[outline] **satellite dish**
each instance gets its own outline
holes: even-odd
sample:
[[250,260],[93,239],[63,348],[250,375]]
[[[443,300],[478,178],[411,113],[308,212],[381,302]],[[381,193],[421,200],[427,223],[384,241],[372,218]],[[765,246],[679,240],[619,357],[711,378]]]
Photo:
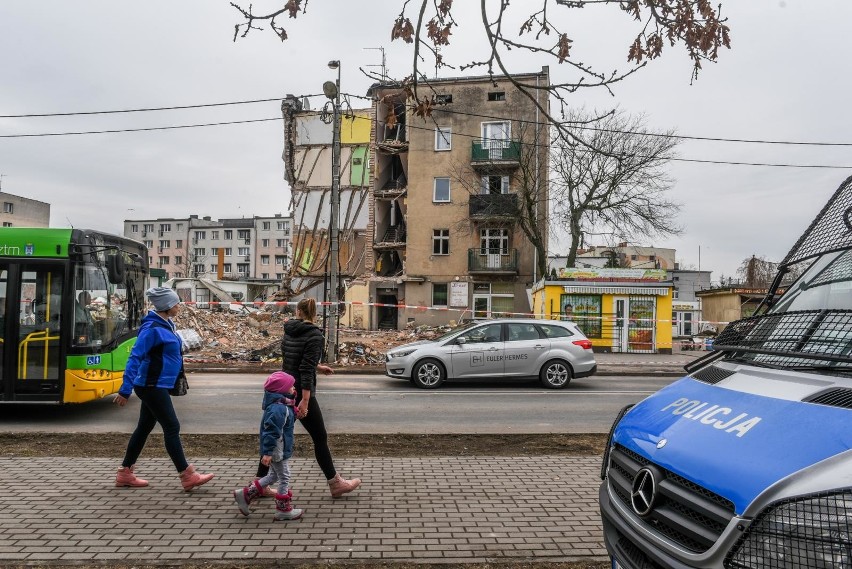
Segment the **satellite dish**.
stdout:
[[335,99],[338,94],[338,90],[335,82],[330,81],[326,81],[323,85],[323,92],[327,98],[331,99]]

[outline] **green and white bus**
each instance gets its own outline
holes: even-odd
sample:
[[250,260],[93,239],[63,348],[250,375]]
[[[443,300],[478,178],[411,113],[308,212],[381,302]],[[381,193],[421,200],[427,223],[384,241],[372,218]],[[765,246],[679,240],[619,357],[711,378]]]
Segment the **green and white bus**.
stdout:
[[148,255],[145,245],[133,240],[92,230],[39,228],[0,228],[0,402],[41,402],[78,403],[98,399],[117,392],[121,385],[127,360],[145,310],[144,292],[148,279]]

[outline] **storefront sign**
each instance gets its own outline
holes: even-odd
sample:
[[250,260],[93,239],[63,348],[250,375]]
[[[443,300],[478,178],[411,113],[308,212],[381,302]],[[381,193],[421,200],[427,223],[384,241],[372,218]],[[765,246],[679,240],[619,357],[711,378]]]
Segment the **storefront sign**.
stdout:
[[666,281],[666,271],[661,269],[636,269],[614,268],[562,268],[559,272],[559,278],[577,280],[604,281]]
[[450,282],[450,307],[459,307],[463,308],[468,306],[468,291],[469,287],[467,282]]

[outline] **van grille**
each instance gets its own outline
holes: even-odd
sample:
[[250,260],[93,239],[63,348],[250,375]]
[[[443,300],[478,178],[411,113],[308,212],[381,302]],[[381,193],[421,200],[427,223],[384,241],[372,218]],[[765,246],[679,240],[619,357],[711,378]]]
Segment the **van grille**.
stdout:
[[610,455],[608,479],[608,487],[628,509],[632,509],[631,498],[633,482],[640,469],[647,468],[653,472],[657,485],[657,497],[651,512],[641,518],[644,524],[675,543],[696,553],[704,552],[713,545],[733,517],[735,512],[731,501],[668,470],[659,466],[621,445],[615,445]]
[[708,384],[715,384],[737,372],[713,366],[708,366],[695,373],[691,374],[693,378]]

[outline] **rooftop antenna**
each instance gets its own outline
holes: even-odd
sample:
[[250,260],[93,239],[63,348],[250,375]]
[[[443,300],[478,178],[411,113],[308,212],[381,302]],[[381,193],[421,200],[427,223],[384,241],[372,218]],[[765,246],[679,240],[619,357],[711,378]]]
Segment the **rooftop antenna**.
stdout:
[[388,72],[386,62],[385,48],[381,47],[369,47],[362,49],[369,50],[379,50],[381,53],[382,61],[380,65],[379,64],[365,65],[364,67],[368,68],[373,67],[381,67],[381,80],[383,83],[388,81]]

